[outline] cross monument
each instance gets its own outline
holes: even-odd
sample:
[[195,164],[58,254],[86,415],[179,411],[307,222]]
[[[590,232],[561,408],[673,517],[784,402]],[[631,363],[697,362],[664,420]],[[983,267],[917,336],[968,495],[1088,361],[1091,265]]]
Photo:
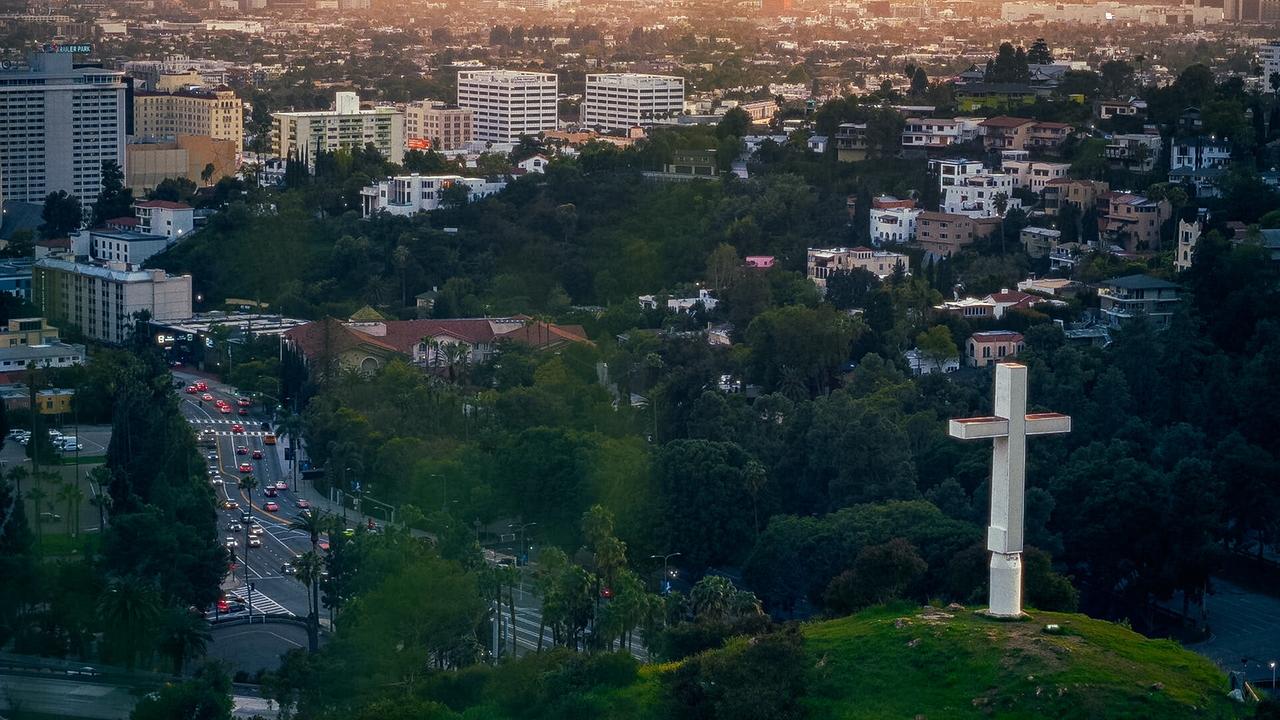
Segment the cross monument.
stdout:
[[1062,434],[1071,431],[1071,417],[1057,413],[1027,414],[1027,367],[1017,363],[1001,363],[995,366],[995,396],[993,416],[949,420],[949,435],[963,440],[992,439],[994,444],[990,488],[990,520],[987,535],[987,547],[992,553],[990,564],[989,615],[1013,619],[1022,615],[1022,573],[1021,554],[1023,550],[1026,439],[1028,435]]

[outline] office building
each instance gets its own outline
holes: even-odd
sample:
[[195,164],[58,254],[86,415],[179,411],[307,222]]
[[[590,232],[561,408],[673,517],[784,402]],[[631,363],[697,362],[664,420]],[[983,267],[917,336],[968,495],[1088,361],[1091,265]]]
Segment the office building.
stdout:
[[583,125],[610,130],[624,130],[632,127],[672,121],[684,112],[684,79],[680,77],[630,73],[586,74],[585,90],[581,107],[581,121]]
[[473,139],[487,142],[517,142],[522,135],[535,136],[544,131],[557,129],[557,116],[558,78],[555,74],[502,70],[459,71],[457,84],[458,106],[473,110]]
[[405,111],[405,133],[406,149],[449,151],[460,150],[473,139],[473,113],[471,109],[454,106],[438,101],[424,100],[407,104]]
[[334,110],[273,113],[272,145],[274,154],[281,158],[297,158],[313,169],[316,153],[361,148],[371,145],[392,163],[402,164],[405,147],[405,113],[392,107],[381,106],[370,109],[361,109],[358,94],[351,92],[338,92],[336,96]]
[[125,89],[122,73],[89,67],[73,68],[73,54],[61,52],[33,53],[29,67],[0,71],[0,197],[7,201],[42,203],[49,193],[62,190],[85,201],[91,201],[101,190],[101,170],[104,160],[124,166],[126,126]]
[[162,270],[126,270],[119,266],[101,266],[48,257],[37,261],[33,269],[32,300],[52,322],[74,324],[80,328],[85,337],[107,343],[119,344],[126,342],[133,332],[136,312],[146,311],[153,321],[183,320],[192,316],[192,279],[189,275],[169,276]]
[[134,93],[133,136],[140,138],[173,138],[180,135],[202,136],[233,141],[238,152],[243,146],[243,103],[232,90],[225,88],[212,89],[182,88],[170,93]]

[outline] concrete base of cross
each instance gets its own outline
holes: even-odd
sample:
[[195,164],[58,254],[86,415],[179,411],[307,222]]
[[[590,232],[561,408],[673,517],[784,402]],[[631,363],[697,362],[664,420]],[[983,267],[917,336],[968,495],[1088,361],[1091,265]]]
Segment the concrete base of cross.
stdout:
[[1010,619],[1023,617],[1022,608],[1022,576],[1021,553],[1012,553],[992,552],[990,564],[990,606],[986,613],[992,617]]

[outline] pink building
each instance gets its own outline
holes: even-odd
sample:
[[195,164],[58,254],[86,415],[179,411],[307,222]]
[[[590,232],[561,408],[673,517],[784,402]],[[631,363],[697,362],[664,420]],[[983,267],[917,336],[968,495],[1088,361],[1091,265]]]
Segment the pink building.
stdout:
[[776,259],[774,256],[747,256],[745,259],[745,265],[750,268],[759,269],[769,269],[774,266]]

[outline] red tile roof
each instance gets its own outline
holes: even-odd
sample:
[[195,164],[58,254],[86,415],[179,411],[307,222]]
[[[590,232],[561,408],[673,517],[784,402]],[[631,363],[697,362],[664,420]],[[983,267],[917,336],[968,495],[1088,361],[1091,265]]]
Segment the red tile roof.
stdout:
[[321,321],[309,323],[292,328],[284,332],[285,339],[309,358],[314,358],[327,350],[330,354],[337,354],[364,345],[390,352],[398,352],[397,348],[379,339],[347,327],[337,319],[327,318]]
[[998,116],[989,118],[980,123],[980,126],[989,127],[1016,128],[1036,122],[1030,119],[1007,116]]

